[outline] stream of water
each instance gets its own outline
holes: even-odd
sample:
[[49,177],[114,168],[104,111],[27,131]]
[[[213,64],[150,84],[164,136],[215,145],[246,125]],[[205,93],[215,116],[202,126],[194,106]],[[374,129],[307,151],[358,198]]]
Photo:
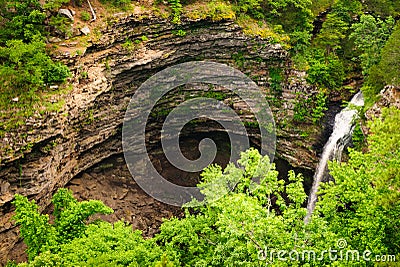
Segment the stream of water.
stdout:
[[354,106],[364,106],[364,99],[361,91],[352,97],[348,106],[336,115],[332,134],[325,145],[319,162],[313,178],[313,184],[309,195],[307,207],[307,214],[305,218],[305,223],[308,223],[315,208],[317,200],[317,194],[320,182],[325,182],[328,176],[328,161],[333,160],[340,161],[344,147],[349,144],[355,124],[354,119],[357,115],[357,111]]

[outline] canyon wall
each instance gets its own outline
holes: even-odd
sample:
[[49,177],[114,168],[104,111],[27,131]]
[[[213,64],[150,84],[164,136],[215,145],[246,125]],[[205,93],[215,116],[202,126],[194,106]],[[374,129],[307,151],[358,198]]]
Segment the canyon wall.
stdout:
[[[293,106],[297,94],[312,95],[316,91],[305,83],[304,74],[293,69],[287,52],[278,44],[273,44],[269,41],[244,35],[239,27],[232,21],[215,22],[206,20],[192,21],[184,21],[179,25],[170,24],[165,20],[153,17],[142,19],[132,16],[115,19],[106,26],[89,41],[85,50],[78,53],[71,53],[72,49],[58,53],[54,56],[67,63],[74,75],[70,80],[72,87],[62,98],[65,103],[59,112],[38,112],[26,121],[26,124],[6,134],[1,140],[0,185],[1,189],[0,202],[0,264],[10,257],[10,251],[18,241],[18,230],[11,221],[13,207],[11,202],[15,193],[24,195],[36,200],[39,205],[46,208],[50,203],[52,194],[59,188],[64,186],[81,172],[111,156],[122,153],[121,130],[125,109],[138,86],[154,73],[178,63],[196,60],[205,60],[223,63],[239,69],[259,85],[271,99],[270,105],[277,125],[277,156],[289,162],[292,166],[313,170],[317,162],[315,147],[322,147],[321,126],[293,123]],[[270,75],[271,68],[282,70],[283,76],[279,90],[272,89]],[[126,44],[128,39],[139,41]],[[54,95],[54,101],[60,100]]]

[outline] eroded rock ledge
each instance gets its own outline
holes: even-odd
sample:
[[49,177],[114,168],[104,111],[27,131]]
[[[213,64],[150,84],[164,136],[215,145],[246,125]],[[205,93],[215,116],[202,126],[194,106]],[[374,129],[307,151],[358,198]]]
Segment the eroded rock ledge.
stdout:
[[[313,170],[317,160],[313,145],[318,142],[321,131],[315,126],[294,124],[292,120],[293,116],[293,102],[298,91],[308,95],[314,93],[313,88],[305,84],[302,74],[293,70],[286,51],[278,44],[272,44],[265,40],[245,36],[234,22],[187,21],[178,26],[157,18],[150,18],[139,20],[132,16],[120,19],[102,31],[97,41],[92,41],[82,55],[61,54],[57,57],[66,62],[74,73],[73,90],[64,96],[65,104],[60,112],[34,116],[28,119],[26,124],[15,131],[7,134],[1,141],[0,184],[1,188],[0,203],[0,263],[8,259],[9,252],[18,240],[16,227],[11,222],[12,211],[11,202],[15,193],[23,194],[37,200],[38,204],[44,207],[49,205],[51,197],[55,190],[66,185],[73,177],[104,159],[122,152],[121,139],[121,129],[124,113],[130,99],[140,84],[153,74],[171,65],[192,60],[211,60],[227,64],[238,68],[259,84],[279,104],[271,105],[278,128],[277,156],[287,160],[291,165]],[[284,77],[281,92],[275,92],[270,87],[269,71],[271,67],[283,69]],[[133,40],[134,45],[130,47],[123,45],[127,39]],[[178,36],[177,30],[186,31],[186,36]],[[302,134],[306,129],[308,133],[307,138]]]

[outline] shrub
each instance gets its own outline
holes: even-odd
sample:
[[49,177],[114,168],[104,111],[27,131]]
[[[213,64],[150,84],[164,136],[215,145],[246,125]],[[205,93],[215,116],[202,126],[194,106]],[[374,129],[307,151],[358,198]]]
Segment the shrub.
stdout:
[[323,118],[325,114],[324,112],[328,109],[326,105],[326,101],[327,97],[324,92],[320,91],[314,98],[314,102],[313,100],[314,106],[311,114],[313,123],[316,124]]
[[55,15],[57,16],[53,16],[50,18],[49,25],[55,28],[55,29],[59,31],[59,33],[63,34],[66,36],[71,37],[72,33],[72,28],[70,19],[64,16],[60,15]]
[[235,17],[235,13],[232,7],[233,6],[226,3],[222,2],[211,1],[213,2],[208,3],[207,8],[207,16],[211,18],[213,21],[217,21],[230,19],[234,19]]
[[325,56],[323,51],[318,49],[313,49],[308,57],[308,61],[309,67],[307,71],[307,82],[311,83],[330,90],[336,90],[342,87],[345,77],[344,66],[342,62],[336,55],[332,54]]
[[39,39],[45,33],[44,22],[46,15],[41,9],[40,1],[32,0],[12,0],[10,1],[5,1],[5,4],[0,4],[1,22],[0,40],[4,45],[7,40],[14,39],[19,39],[29,43],[32,40]]
[[182,11],[182,5],[180,1],[181,0],[168,0],[168,2],[172,10],[172,14],[173,18],[172,19],[172,23],[179,24],[180,22],[181,15]]
[[81,19],[84,21],[89,21],[91,18],[91,14],[86,11],[82,11],[81,14]]
[[43,215],[38,212],[38,207],[34,201],[29,202],[27,198],[17,194],[13,203],[16,207],[15,211],[16,215],[13,218],[20,227],[20,232],[28,248],[27,252],[30,260],[33,260],[39,253],[49,251],[57,251],[60,245],[68,242],[77,237],[82,237],[87,227],[85,223],[86,219],[92,215],[97,213],[108,214],[112,212],[110,208],[105,206],[102,202],[94,200],[79,202],[72,197],[72,192],[65,189],[61,189],[53,196],[54,212],[55,219],[54,224],[49,224],[49,215]]
[[43,6],[44,9],[46,9],[54,11],[58,11],[58,9],[60,9],[62,5],[70,2],[70,0],[47,0]]

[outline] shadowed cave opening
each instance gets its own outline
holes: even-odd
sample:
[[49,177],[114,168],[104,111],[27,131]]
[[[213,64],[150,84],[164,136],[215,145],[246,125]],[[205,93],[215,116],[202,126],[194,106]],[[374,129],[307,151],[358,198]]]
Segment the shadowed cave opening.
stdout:
[[[133,178],[129,171],[123,154],[118,154],[102,161],[78,175],[68,183],[67,187],[71,189],[79,200],[98,199],[115,210],[114,214],[105,216],[97,216],[104,220],[113,222],[121,219],[131,224],[133,228],[142,230],[145,236],[152,236],[157,233],[163,218],[169,218],[173,216],[179,217],[183,216],[182,209],[158,201],[150,196],[140,188]],[[193,84],[178,87],[162,97],[153,108],[146,124],[146,143],[147,153],[153,165],[160,175],[167,180],[177,185],[184,186],[195,186],[199,183],[201,171],[193,172],[186,172],[172,165],[164,153],[161,143],[161,133],[164,121],[169,112],[180,103],[193,97],[211,97],[224,102],[228,106],[233,108],[242,121],[247,122],[246,129],[250,146],[260,150],[260,132],[258,125],[254,123],[254,115],[250,112],[246,103],[223,87],[206,84]],[[200,156],[199,143],[207,137],[215,143],[217,152],[212,164],[218,164],[224,169],[231,159],[231,144],[229,134],[219,122],[209,119],[195,119],[186,123],[179,133],[179,148],[184,157],[190,160],[197,160]],[[275,156],[274,162],[279,173],[279,178],[286,180],[288,171],[292,169],[297,173],[304,173],[306,194],[311,187],[313,172],[300,168],[295,169],[286,161]]]
[[[152,236],[157,232],[163,218],[169,218],[173,216],[179,217],[184,216],[181,209],[155,200],[141,189],[133,179],[128,169],[123,155],[119,154],[108,158],[79,174],[67,184],[67,188],[71,189],[79,200],[97,199],[101,200],[116,211],[111,215],[100,215],[95,217],[112,222],[122,219],[131,224],[133,228],[142,230],[145,236]],[[231,146],[229,136],[217,122],[206,121],[202,123],[185,125],[180,135],[180,148],[183,155],[187,158],[193,160],[200,156],[199,143],[203,138],[211,138],[217,146],[217,154],[213,162],[225,168],[229,162]],[[162,147],[153,143],[152,149],[148,152],[154,166],[164,178],[176,184],[184,186],[195,186],[200,180],[200,172],[189,173],[178,169],[169,163],[162,151]],[[285,160],[275,157],[274,162],[279,173],[279,178],[286,180],[288,171],[292,169],[297,173],[302,173],[305,178],[304,184],[307,195],[311,186],[313,173],[311,171],[300,168],[294,168]],[[258,149],[258,141],[250,137],[250,145]],[[211,125],[214,131],[206,132]],[[204,129],[198,132],[194,130]]]

